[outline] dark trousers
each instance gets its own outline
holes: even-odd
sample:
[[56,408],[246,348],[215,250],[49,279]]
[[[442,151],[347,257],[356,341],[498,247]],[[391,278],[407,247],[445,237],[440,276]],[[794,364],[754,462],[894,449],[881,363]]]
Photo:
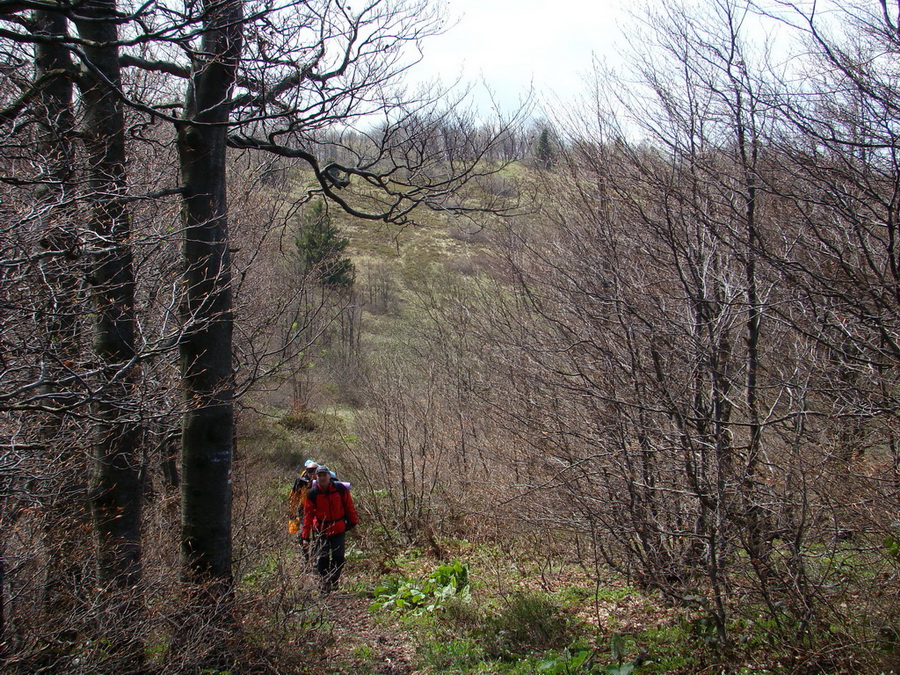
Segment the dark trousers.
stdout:
[[316,564],[316,568],[323,581],[325,588],[330,590],[337,586],[345,561],[345,532],[331,536],[321,536],[316,539],[313,554]]

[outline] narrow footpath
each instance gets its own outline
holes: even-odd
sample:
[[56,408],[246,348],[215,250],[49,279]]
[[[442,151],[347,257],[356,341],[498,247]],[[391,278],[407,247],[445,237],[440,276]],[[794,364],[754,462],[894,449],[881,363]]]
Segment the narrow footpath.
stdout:
[[343,592],[336,592],[328,596],[325,613],[335,644],[340,646],[341,656],[333,662],[332,670],[324,669],[316,671],[316,675],[333,675],[346,672],[355,675],[370,673],[381,675],[413,675],[412,663],[415,655],[415,646],[403,631],[389,622],[378,623],[368,610],[370,601],[357,595]]

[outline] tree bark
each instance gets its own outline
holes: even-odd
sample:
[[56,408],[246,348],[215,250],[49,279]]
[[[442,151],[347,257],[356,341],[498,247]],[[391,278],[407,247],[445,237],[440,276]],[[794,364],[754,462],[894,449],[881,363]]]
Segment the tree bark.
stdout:
[[80,36],[87,41],[84,50],[87,60],[80,79],[84,108],[84,138],[87,151],[90,211],[89,222],[92,234],[90,278],[94,313],[93,350],[99,364],[100,377],[94,396],[94,411],[97,418],[94,445],[94,471],[91,488],[91,501],[97,538],[98,581],[101,587],[129,588],[137,584],[141,575],[141,487],[135,403],[134,272],[130,245],[131,225],[125,199],[126,168],[125,119],[121,103],[114,90],[120,87],[120,62],[116,44],[118,15],[114,1],[90,0],[80,7],[76,23]]
[[182,434],[182,552],[183,574],[187,581],[216,581],[228,588],[231,582],[231,468],[234,439],[232,344],[233,317],[230,260],[228,246],[226,174],[226,137],[235,72],[241,53],[242,7],[239,0],[207,0],[202,4],[203,38],[194,61],[186,99],[183,124],[179,127],[178,144],[182,175],[184,240],[183,245],[185,294],[182,308],[185,331],[180,347],[182,383],[186,406]]

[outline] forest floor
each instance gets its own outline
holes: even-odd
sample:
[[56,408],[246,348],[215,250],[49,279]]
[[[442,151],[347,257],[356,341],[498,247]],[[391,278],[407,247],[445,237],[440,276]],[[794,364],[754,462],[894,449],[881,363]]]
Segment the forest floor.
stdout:
[[330,664],[313,671],[317,674],[355,673],[353,674],[370,673],[381,675],[409,675],[415,672],[413,665],[415,654],[415,645],[409,634],[394,622],[377,622],[369,610],[371,600],[349,592],[336,592],[329,595],[325,601],[327,618],[335,645],[340,652]]
[[340,589],[326,594],[320,588],[317,574],[310,568],[293,575],[288,580],[295,609],[287,612],[295,617],[289,630],[280,661],[286,672],[320,675],[411,675],[419,671],[416,666],[417,638],[415,632],[402,622],[396,614],[372,610],[372,589],[377,582],[362,565],[349,564]]
[[[493,672],[477,653],[483,651],[472,644],[470,663],[459,663],[452,659],[437,663],[429,655],[453,642],[459,631],[423,630],[423,623],[403,621],[403,613],[373,609],[372,590],[382,582],[367,567],[373,553],[357,551],[357,559],[349,562],[342,589],[329,594],[319,592],[316,574],[310,570],[294,580],[302,589],[301,596],[308,598],[307,615],[315,626],[303,671],[318,675],[412,675],[416,673],[455,672]],[[567,567],[544,573],[542,581],[530,574],[490,580],[485,576],[488,565],[480,558],[473,567],[472,580],[479,589],[470,606],[472,626],[497,610],[488,606],[498,584],[504,595],[511,597],[524,592],[545,597],[550,604],[536,607],[541,617],[526,613],[507,628],[515,630],[515,624],[535,623],[550,631],[545,610],[562,605],[559,594],[569,595],[563,621],[567,641],[578,635],[606,633],[602,624],[615,624],[619,630],[639,631],[654,623],[669,623],[674,618],[669,612],[644,601],[642,596],[617,583],[601,601],[590,602],[587,597],[596,595],[591,580]],[[422,578],[439,562],[424,554],[402,565],[404,578]],[[446,629],[448,625],[436,615],[431,617]],[[515,569],[514,559],[505,561]],[[527,668],[518,672],[537,672]],[[502,672],[510,672],[508,664]]]
[[[258,576],[244,575],[254,619],[247,624],[246,637],[252,643],[260,626],[273,637],[264,653],[274,666],[268,669],[231,671],[309,675],[420,675],[451,674],[617,673],[683,675],[752,674],[897,672],[895,652],[884,655],[886,667],[876,667],[873,661],[856,661],[853,653],[824,665],[770,634],[769,625],[750,620],[734,624],[733,647],[727,652],[717,649],[700,605],[679,605],[635,587],[615,573],[587,568],[568,551],[549,542],[546,547],[517,548],[458,540],[441,540],[439,551],[423,548],[393,549],[364,527],[351,538],[342,586],[338,592],[322,594],[314,569],[298,567],[296,545],[279,549],[279,565],[257,564]],[[447,586],[432,582],[465,567],[465,593],[442,595]],[[267,602],[253,603],[260,594]],[[825,642],[829,636],[812,636]]]

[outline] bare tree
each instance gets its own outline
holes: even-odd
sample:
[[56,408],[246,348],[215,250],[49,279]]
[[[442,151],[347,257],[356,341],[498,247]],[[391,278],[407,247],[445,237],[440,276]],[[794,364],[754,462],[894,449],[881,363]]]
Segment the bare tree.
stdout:
[[94,350],[98,360],[97,384],[94,396],[96,410],[95,468],[91,495],[98,541],[98,583],[132,588],[140,578],[140,461],[134,392],[135,378],[134,272],[132,261],[130,216],[127,209],[125,120],[122,102],[117,93],[122,81],[117,42],[116,7],[108,2],[86,3],[74,17],[80,38],[85,41],[82,60],[86,67],[79,82],[84,106],[83,130],[85,141],[90,234],[88,249],[92,259],[89,275],[92,286],[94,320],[93,335]]
[[[794,206],[791,216],[796,230],[795,253],[790,258],[777,249],[766,252],[798,294],[819,299],[815,323],[805,328],[831,362],[829,388],[835,401],[834,414],[842,418],[845,436],[843,459],[851,459],[880,444],[884,433],[897,472],[898,450],[893,431],[881,423],[885,412],[897,406],[892,395],[898,315],[896,288],[898,261],[895,247],[898,138],[893,122],[897,115],[899,91],[889,61],[898,52],[897,18],[884,3],[834,6],[824,15],[800,5],[783,3],[779,17],[802,35],[813,56],[802,68],[809,84],[801,90],[784,89],[776,102],[786,122],[783,133],[776,139],[779,165],[795,179],[770,187]],[[788,318],[799,325],[797,315]]]
[[[811,643],[842,612],[838,600],[848,580],[819,565],[813,550],[824,546],[837,556],[853,532],[870,531],[856,544],[866,567],[884,562],[878,549],[894,510],[884,455],[894,456],[893,433],[860,414],[866,405],[892,406],[886,354],[894,332],[889,298],[893,191],[891,134],[882,132],[877,150],[860,143],[863,108],[877,131],[890,114],[860,103],[860,87],[846,84],[831,65],[800,93],[785,93],[766,56],[749,48],[742,31],[754,15],[741,3],[718,2],[699,15],[675,6],[649,18],[629,86],[613,90],[623,98],[573,121],[556,168],[542,176],[542,213],[515,224],[500,241],[504,255],[500,285],[472,304],[488,306],[483,332],[489,410],[519,438],[525,457],[542,458],[562,479],[534,517],[575,533],[589,533],[601,559],[694,608],[713,642],[727,646],[733,613],[763,611],[786,639]],[[874,472],[871,481],[852,469],[863,451]],[[879,505],[864,515],[841,504],[851,500]],[[738,592],[754,599],[751,608],[735,603]],[[872,611],[887,620],[887,609],[872,602]],[[542,483],[520,485],[524,495]]]

